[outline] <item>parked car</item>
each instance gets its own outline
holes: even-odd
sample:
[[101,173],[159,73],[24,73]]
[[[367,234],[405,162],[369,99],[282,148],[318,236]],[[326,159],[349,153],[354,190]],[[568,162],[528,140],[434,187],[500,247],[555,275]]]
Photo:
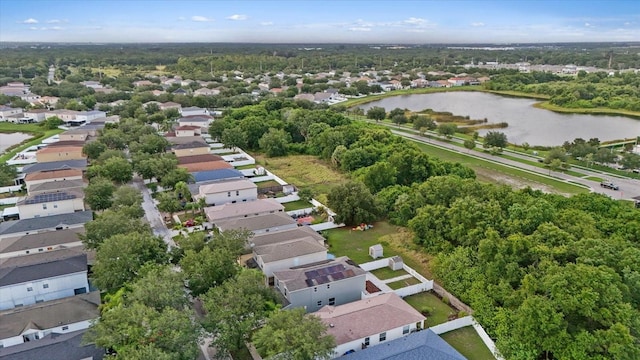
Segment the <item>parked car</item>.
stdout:
[[600,186],[606,188],[614,190],[619,190],[619,186],[616,185],[610,181],[606,180],[605,180],[601,182]]
[[183,225],[186,227],[192,227],[196,225],[196,224],[195,220],[192,219],[188,219],[190,220],[185,221]]

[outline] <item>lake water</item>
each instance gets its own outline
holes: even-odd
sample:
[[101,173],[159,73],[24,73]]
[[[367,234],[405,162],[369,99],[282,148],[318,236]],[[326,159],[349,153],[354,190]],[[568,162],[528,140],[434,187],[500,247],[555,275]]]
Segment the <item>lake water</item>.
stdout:
[[0,153],[3,153],[7,148],[20,143],[25,140],[33,136],[25,133],[17,133],[0,133]]
[[440,93],[407,95],[390,97],[377,101],[365,104],[359,107],[366,110],[374,106],[384,107],[388,111],[397,108],[408,109],[414,111],[418,111],[430,108],[436,111],[448,111],[455,115],[468,116],[473,119],[482,119],[487,118],[489,123],[506,122],[510,125],[506,128],[483,130],[478,132],[482,135],[491,130],[505,133],[510,143],[520,144],[526,142],[532,145],[554,146],[578,138],[588,139],[597,138],[602,141],[636,137],[640,135],[640,120],[619,116],[572,114],[562,114],[532,107],[538,100],[506,97],[480,92],[448,92]]

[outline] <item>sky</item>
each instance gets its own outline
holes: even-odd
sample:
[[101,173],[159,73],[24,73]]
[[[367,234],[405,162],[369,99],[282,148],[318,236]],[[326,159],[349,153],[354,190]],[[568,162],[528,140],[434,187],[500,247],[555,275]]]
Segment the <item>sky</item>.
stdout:
[[0,42],[59,42],[126,43],[149,42],[316,43],[417,44],[440,43],[497,43],[584,42],[640,41],[640,2],[636,0],[503,0],[493,1],[471,0],[373,1],[328,0],[318,1],[291,0],[285,1],[242,1],[181,0],[165,1],[139,0],[1,0],[0,5]]

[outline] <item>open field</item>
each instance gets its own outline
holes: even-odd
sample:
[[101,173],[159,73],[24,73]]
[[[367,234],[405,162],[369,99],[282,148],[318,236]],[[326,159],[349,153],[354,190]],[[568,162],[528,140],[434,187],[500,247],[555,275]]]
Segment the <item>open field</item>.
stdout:
[[441,337],[448,343],[469,360],[494,360],[495,358],[488,349],[471,325],[463,328],[442,334]]
[[266,181],[258,182],[254,183],[257,185],[258,189],[270,188],[271,187],[276,187],[280,185],[277,181],[273,180],[268,180]]
[[267,169],[289,183],[294,185],[300,189],[309,188],[314,192],[314,198],[323,203],[326,203],[326,196],[332,187],[347,181],[345,175],[330,167],[330,165],[314,156],[306,155],[293,155],[285,157],[273,158],[269,158],[259,155],[254,155],[258,164],[262,165]]

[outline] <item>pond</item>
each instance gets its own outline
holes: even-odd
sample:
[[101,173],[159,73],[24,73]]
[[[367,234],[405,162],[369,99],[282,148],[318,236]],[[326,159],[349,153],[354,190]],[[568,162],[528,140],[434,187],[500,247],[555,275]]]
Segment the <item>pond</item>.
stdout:
[[25,133],[15,132],[17,133],[0,133],[0,154],[5,152],[4,151],[8,148],[32,137],[32,135]]
[[575,114],[563,114],[532,107],[539,100],[507,97],[481,92],[447,92],[445,93],[419,94],[389,97],[359,106],[365,111],[374,106],[384,107],[388,111],[397,108],[408,109],[414,111],[418,111],[430,108],[436,111],[448,111],[455,115],[468,116],[472,119],[482,119],[487,118],[489,123],[506,122],[510,125],[506,128],[484,130],[478,131],[482,135],[491,130],[502,132],[506,134],[509,142],[519,144],[526,142],[532,145],[555,146],[579,137],[584,139],[597,138],[603,141],[635,137],[640,135],[640,120],[621,116]]

